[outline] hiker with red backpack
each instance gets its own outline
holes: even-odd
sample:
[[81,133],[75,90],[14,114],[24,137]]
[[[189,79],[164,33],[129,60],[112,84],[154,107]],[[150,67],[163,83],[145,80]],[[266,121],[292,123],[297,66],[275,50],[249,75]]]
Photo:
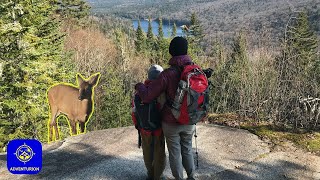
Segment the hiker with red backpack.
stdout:
[[182,37],[176,37],[170,42],[169,52],[172,56],[169,62],[170,67],[162,72],[157,79],[153,81],[147,86],[142,83],[135,84],[135,88],[139,96],[143,102],[148,103],[164,92],[166,95],[166,102],[161,111],[162,128],[166,141],[169,153],[169,160],[172,173],[176,180],[183,179],[183,168],[184,168],[190,180],[194,179],[195,168],[192,147],[192,137],[195,130],[195,124],[203,119],[206,115],[208,108],[208,81],[206,76],[199,66],[195,65],[187,54],[188,48],[188,43],[186,39]]
[[[137,94],[134,97],[132,104],[132,119],[139,134],[139,149],[142,144],[143,156],[148,175],[147,180],[158,180],[163,179],[162,175],[165,168],[166,161],[165,148],[165,144],[164,135],[161,126],[160,112],[166,100],[164,94],[160,95],[151,101],[147,103],[143,102]],[[156,79],[163,70],[162,66],[154,65],[149,68],[148,74],[148,80],[146,80],[144,84],[146,87],[155,79]]]

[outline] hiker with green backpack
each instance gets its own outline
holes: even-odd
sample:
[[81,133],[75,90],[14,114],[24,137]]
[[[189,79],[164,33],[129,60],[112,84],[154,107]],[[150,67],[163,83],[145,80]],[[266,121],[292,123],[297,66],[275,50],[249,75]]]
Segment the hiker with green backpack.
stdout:
[[[139,149],[142,144],[143,156],[148,175],[147,180],[158,180],[163,179],[162,175],[165,168],[166,161],[165,148],[165,144],[164,135],[161,126],[160,112],[165,102],[165,98],[164,94],[158,95],[160,96],[147,103],[143,102],[137,94],[134,97],[132,104],[132,119],[138,132],[139,138]],[[144,85],[146,86],[159,76],[163,69],[160,65],[154,65],[150,67],[148,74],[148,80],[145,81]]]
[[144,103],[150,103],[162,93],[166,93],[166,102],[160,113],[161,115],[162,127],[169,153],[170,168],[175,179],[179,180],[183,179],[183,169],[185,169],[189,180],[194,179],[195,171],[194,161],[192,147],[192,138],[195,131],[195,124],[200,121],[206,116],[209,102],[208,91],[208,80],[201,68],[193,63],[191,58],[187,55],[188,47],[188,43],[186,39],[182,37],[176,37],[170,42],[169,52],[172,56],[169,62],[170,67],[162,72],[157,79],[154,80],[146,86],[142,83],[135,84],[135,88],[137,93]]

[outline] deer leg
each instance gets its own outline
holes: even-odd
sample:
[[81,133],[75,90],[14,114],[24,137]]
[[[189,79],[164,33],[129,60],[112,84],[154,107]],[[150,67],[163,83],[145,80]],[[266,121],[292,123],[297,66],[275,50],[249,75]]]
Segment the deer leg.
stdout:
[[[51,134],[50,132],[51,136],[51,140],[55,139],[53,140],[59,140],[59,134],[58,130],[57,123],[54,119],[52,122],[51,120],[50,127]],[[55,131],[55,138],[53,138],[53,127]]]
[[85,123],[83,122],[79,122],[80,129],[80,133],[84,133],[85,129]]
[[[58,114],[57,109],[53,107],[51,107],[51,120],[49,120],[49,128],[48,126],[49,130],[49,133],[48,142],[53,141],[53,126],[54,128],[57,124],[56,123],[56,118]],[[55,134],[56,136],[58,135],[56,134]]]
[[59,134],[58,125],[56,122],[54,126],[55,132],[55,140],[59,140],[60,138]]
[[53,131],[52,132],[53,127],[51,123],[50,121],[48,126],[50,127],[48,127],[49,133],[48,132],[49,137],[48,138],[48,142],[51,142],[52,141]]
[[55,140],[58,140],[59,138],[59,133],[57,128],[57,124],[55,120],[52,120],[50,123],[49,136],[49,140],[51,140],[52,142],[53,138],[53,127],[55,130]]
[[72,119],[70,119],[71,133],[71,135],[76,135],[77,133],[76,126],[76,122]]

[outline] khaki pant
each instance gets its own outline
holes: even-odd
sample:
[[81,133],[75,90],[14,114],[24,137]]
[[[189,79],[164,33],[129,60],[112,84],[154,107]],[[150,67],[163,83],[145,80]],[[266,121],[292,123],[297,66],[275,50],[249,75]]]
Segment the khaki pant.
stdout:
[[164,136],[162,132],[160,136],[156,136],[148,135],[142,133],[141,135],[142,143],[143,154],[145,165],[147,169],[148,173],[148,178],[156,180],[159,180],[162,176],[162,174],[165,168],[166,160],[165,149],[165,145]]

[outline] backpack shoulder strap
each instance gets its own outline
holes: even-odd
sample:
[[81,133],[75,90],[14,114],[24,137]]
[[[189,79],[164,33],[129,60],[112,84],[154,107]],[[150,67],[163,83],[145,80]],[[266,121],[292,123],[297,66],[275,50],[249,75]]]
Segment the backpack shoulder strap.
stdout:
[[[176,65],[172,66],[168,69],[175,71],[176,73],[177,71],[177,78],[180,79],[181,77],[181,75],[183,71],[184,67],[180,67]],[[170,107],[172,107],[173,100],[169,97],[168,93],[164,93],[166,94],[166,103],[164,103]]]

